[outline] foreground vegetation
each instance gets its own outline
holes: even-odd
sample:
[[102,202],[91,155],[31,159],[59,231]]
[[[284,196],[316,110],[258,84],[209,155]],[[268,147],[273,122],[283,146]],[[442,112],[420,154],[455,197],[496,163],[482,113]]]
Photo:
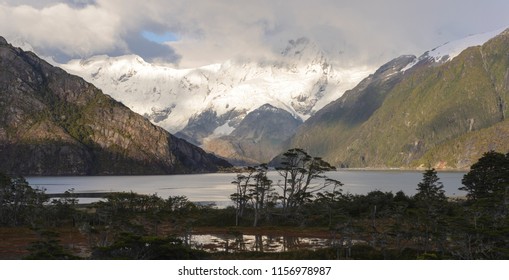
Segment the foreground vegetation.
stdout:
[[[87,206],[79,205],[72,189],[61,197],[50,200],[44,190],[34,189],[22,178],[0,175],[0,228],[4,242],[8,242],[10,234],[25,237],[26,248],[17,254],[3,255],[2,258],[57,259],[89,258],[94,259],[505,259],[509,258],[509,155],[489,151],[471,167],[471,171],[464,176],[462,189],[468,193],[465,199],[452,199],[446,197],[436,171],[431,168],[425,171],[414,196],[409,196],[401,191],[396,193],[375,190],[365,195],[354,195],[341,191],[342,182],[324,176],[334,168],[321,159],[311,157],[303,150],[293,149],[284,154],[276,168],[282,178],[278,183],[267,179],[267,165],[249,168],[234,178],[231,198],[235,205],[220,210],[212,205],[198,205],[181,196],[162,198],[155,195],[143,195],[132,193],[112,193],[103,201]],[[318,250],[298,250],[274,253],[262,252],[208,252],[191,248],[185,237],[197,232],[227,234],[238,237],[243,234],[266,235],[286,235],[330,238],[330,245]]]

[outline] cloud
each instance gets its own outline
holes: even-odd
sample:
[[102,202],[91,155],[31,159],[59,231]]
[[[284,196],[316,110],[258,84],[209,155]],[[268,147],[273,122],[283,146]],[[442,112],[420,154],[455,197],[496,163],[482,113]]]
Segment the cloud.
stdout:
[[91,5],[80,8],[74,8],[66,4],[57,4],[39,9],[26,5],[12,7],[0,4],[0,33],[9,38],[26,40],[37,49],[48,50],[57,50],[60,54],[72,57],[85,57],[96,53],[107,52],[113,49],[125,48],[118,32],[120,22],[119,18],[98,7]]
[[141,34],[137,34],[139,35],[130,36],[125,39],[125,41],[129,47],[130,51],[142,57],[146,60],[164,63],[170,63],[177,64],[181,58],[170,46],[164,44],[160,44],[147,39]]
[[[505,15],[509,8],[509,1],[503,0],[484,1],[466,0],[431,0],[425,1],[393,0],[380,1],[314,0],[260,0],[256,1],[244,0],[187,1],[167,0],[103,0],[89,1],[85,0],[63,1],[49,0],[33,1],[3,1],[0,5],[0,33],[7,37],[22,37],[35,47],[54,54],[59,53],[61,57],[82,57],[98,54],[116,55],[135,52],[150,61],[178,62],[181,68],[219,62],[234,57],[268,57],[284,48],[288,40],[305,37],[315,41],[327,52],[345,65],[364,64],[378,65],[396,56],[404,54],[418,54],[449,41],[472,34],[490,31],[509,25],[509,18]],[[152,42],[141,36],[145,31],[157,34],[173,33],[180,40],[161,43]]]
[[37,9],[41,9],[45,7],[53,6],[57,4],[66,4],[69,6],[76,8],[83,8],[89,5],[95,5],[97,1],[95,0],[3,0],[2,2],[11,6],[18,6],[25,5],[33,7]]

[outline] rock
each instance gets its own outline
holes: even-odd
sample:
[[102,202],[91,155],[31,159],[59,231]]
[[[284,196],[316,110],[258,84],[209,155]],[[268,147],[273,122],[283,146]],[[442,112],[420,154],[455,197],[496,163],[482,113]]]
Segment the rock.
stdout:
[[224,167],[231,167],[229,163],[205,152],[201,149],[173,136],[163,129],[152,124],[147,120],[113,99],[79,77],[71,75],[61,69],[50,65],[32,53],[13,47],[0,37],[0,159],[0,172],[26,175],[81,175],[104,174],[164,174],[206,172],[213,172]]

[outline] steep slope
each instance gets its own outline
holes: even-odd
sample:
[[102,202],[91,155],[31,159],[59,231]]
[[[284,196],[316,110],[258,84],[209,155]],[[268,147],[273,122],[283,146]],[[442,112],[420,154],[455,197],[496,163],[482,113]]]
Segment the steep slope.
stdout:
[[143,117],[131,111],[79,77],[68,74],[61,69],[52,66],[39,58],[35,54],[12,47],[0,36],[0,170],[4,172],[27,175],[58,175],[111,174],[161,174],[215,171],[229,164],[180,139],[153,125]]
[[205,139],[203,147],[207,150],[228,159],[229,161],[240,165],[249,164],[256,164],[268,162],[282,151],[287,141],[294,133],[296,129],[302,122],[300,119],[296,118],[286,111],[272,106],[270,104],[266,104],[249,113],[232,132],[231,134],[217,138]]
[[475,162],[486,152],[492,150],[502,152],[508,152],[509,150],[509,125],[509,119],[501,122],[487,128],[476,131],[469,132],[461,136],[448,141],[427,151],[414,165],[418,167],[426,167],[430,164],[438,168],[452,168],[467,169]]
[[[427,152],[471,132],[487,128],[504,120],[508,110],[506,105],[509,100],[508,80],[509,76],[509,32],[505,31],[481,46],[468,48],[456,56],[432,56],[428,53],[393,74],[390,79],[400,79],[379,84],[375,81],[366,80],[353,90],[309,119],[293,139],[292,145],[305,148],[315,152],[335,164],[353,167],[404,167],[422,164],[419,160]],[[352,111],[344,112],[349,99],[370,95],[380,97],[373,109],[365,111],[361,105],[362,97],[354,101],[353,112],[363,116],[352,121]],[[463,160],[461,166],[452,160],[446,167],[440,157],[435,157],[432,162],[425,163],[445,167],[460,168],[470,163]],[[489,149],[489,144],[475,153],[481,154]],[[460,154],[473,153],[466,150],[456,150]],[[371,86],[373,93],[368,93]],[[496,142],[502,139],[491,139]]]
[[393,60],[379,68],[375,73],[369,76],[362,81],[354,88],[346,92],[342,97],[326,106],[305,122],[302,126],[298,128],[296,135],[292,138],[290,147],[303,147],[312,154],[322,156],[337,164],[344,164],[344,162],[336,158],[331,152],[335,150],[343,143],[349,143],[350,139],[360,128],[362,124],[368,120],[373,114],[383,103],[386,97],[390,92],[403,78],[405,72],[401,70],[414,61],[415,56],[403,56]]

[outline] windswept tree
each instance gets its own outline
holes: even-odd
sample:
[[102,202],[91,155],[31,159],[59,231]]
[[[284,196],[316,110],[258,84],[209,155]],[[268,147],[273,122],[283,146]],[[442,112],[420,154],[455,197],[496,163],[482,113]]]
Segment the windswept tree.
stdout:
[[267,177],[268,167],[265,163],[255,167],[249,167],[247,172],[237,175],[236,179],[232,182],[236,187],[236,192],[231,195],[231,199],[234,201],[236,210],[236,225],[239,225],[239,221],[243,216],[246,209],[250,206],[254,214],[254,225],[256,226],[263,215],[267,216],[267,209],[277,203],[280,207],[283,217],[295,217],[306,203],[312,202],[313,194],[333,184],[337,187],[341,186],[341,183],[327,178],[324,173],[327,171],[335,170],[335,168],[321,158],[308,155],[303,149],[290,149],[282,155],[282,160],[276,169],[282,179],[277,183],[281,190],[276,194],[273,186],[273,182]]
[[236,178],[232,183],[232,184],[236,185],[236,192],[230,196],[235,205],[236,211],[236,225],[239,226],[239,221],[244,215],[246,208],[250,207],[253,212],[253,226],[257,226],[259,221],[263,215],[267,213],[267,208],[274,204],[273,199],[274,195],[273,194],[274,189],[271,180],[267,177],[268,167],[266,164],[262,164],[254,167],[249,167],[247,173],[238,174]]
[[267,174],[268,168],[266,164],[263,164],[255,167],[256,173],[254,174],[254,178],[253,182],[250,187],[249,192],[249,197],[251,200],[254,213],[254,217],[253,226],[256,227],[262,215],[262,214],[266,214],[267,207],[271,200],[273,188],[272,181],[268,179]]
[[282,155],[282,160],[280,164],[276,169],[282,178],[282,182],[278,183],[282,192],[280,198],[284,215],[292,215],[298,212],[302,205],[311,200],[312,194],[325,188],[325,184],[316,183],[316,179],[326,179],[324,172],[335,170],[335,168],[321,158],[317,157],[313,157],[308,154],[302,149],[295,148],[289,150]]
[[247,173],[241,173],[237,174],[236,178],[232,182],[236,187],[236,192],[230,195],[231,200],[234,202],[236,211],[236,226],[238,226],[241,218],[244,216],[244,212],[250,199],[249,194],[249,188],[252,184],[251,181],[255,179],[253,177],[256,169],[252,167],[248,167]]

